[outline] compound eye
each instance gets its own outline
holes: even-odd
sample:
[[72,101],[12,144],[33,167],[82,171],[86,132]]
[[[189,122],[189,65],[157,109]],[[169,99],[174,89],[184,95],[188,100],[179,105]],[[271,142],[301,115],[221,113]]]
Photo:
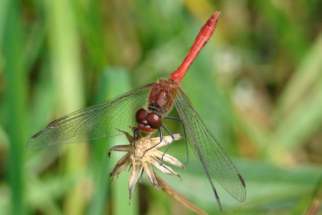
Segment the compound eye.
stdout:
[[149,113],[146,118],[146,119],[148,122],[148,123],[152,128],[156,129],[160,128],[161,124],[161,120],[160,116],[154,113]]
[[145,109],[142,108],[140,109],[136,112],[136,121],[139,123],[144,122],[142,121],[146,120],[146,117],[148,113],[147,112]]

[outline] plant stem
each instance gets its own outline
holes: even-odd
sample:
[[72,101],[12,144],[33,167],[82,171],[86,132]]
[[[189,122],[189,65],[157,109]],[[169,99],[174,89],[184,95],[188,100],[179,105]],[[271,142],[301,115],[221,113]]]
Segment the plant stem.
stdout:
[[168,194],[168,195],[181,204],[185,207],[189,209],[197,214],[202,215],[206,215],[207,213],[202,209],[198,207],[191,202],[187,199],[181,194],[177,192],[164,181],[160,178],[160,177],[156,176],[158,183],[161,189]]

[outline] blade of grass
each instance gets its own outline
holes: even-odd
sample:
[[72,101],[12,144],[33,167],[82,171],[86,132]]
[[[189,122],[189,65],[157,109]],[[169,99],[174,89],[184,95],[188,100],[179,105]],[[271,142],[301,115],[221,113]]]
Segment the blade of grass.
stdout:
[[6,186],[0,186],[0,204],[1,212],[4,214],[10,214],[10,200],[8,194],[8,190]]
[[[94,191],[91,202],[89,208],[89,213],[94,215],[99,214],[103,214],[105,209],[107,208],[106,205],[109,195],[109,188],[108,184],[109,178],[108,172],[110,168],[110,164],[107,155],[108,146],[110,142],[109,138],[99,141],[94,141],[92,145],[91,162],[92,170],[94,185]],[[103,72],[101,78],[98,88],[96,102],[100,103],[106,100],[107,95],[111,88],[109,81],[108,74]],[[111,209],[111,204],[107,206]],[[110,100],[111,98],[107,99]]]
[[276,119],[284,116],[282,115],[287,115],[290,109],[294,106],[301,102],[301,99],[306,96],[305,94],[309,91],[316,82],[322,78],[322,72],[321,74],[322,67],[322,63],[320,59],[322,52],[322,34],[317,39],[312,48],[308,53],[300,65],[298,69],[291,79],[288,83],[284,91],[280,97],[278,104],[277,103]]
[[[9,1],[7,0],[2,0],[0,3],[0,37],[2,38],[4,34],[5,30],[5,24],[7,16],[7,10],[6,10],[8,6],[7,6]],[[0,49],[2,49],[2,44],[3,42],[1,38],[0,43]]]
[[274,3],[274,1],[269,0],[267,1],[255,1],[255,5],[257,6],[257,10],[260,11],[261,15],[267,19],[272,24],[272,28],[277,32],[279,40],[277,41],[281,44],[278,45],[288,50],[290,54],[293,58],[294,62],[298,62],[304,55],[308,47],[309,42],[303,33],[304,29],[302,28],[305,27],[297,23],[293,23],[286,13],[281,7],[277,7],[278,4]]
[[[296,106],[291,109],[286,117],[281,119],[277,123],[277,127],[270,140],[270,144],[268,150],[269,157],[276,161],[284,158],[287,150],[293,149],[301,144],[315,132],[322,125],[322,77],[316,77],[317,81],[311,87],[311,91],[306,92],[306,97]],[[310,71],[311,74],[318,74],[318,71],[322,71],[322,64],[320,58],[322,54],[322,46],[321,39],[318,39],[318,42],[308,54],[303,62],[303,66],[300,66],[299,74],[311,70],[318,70],[316,71]],[[307,61],[311,61],[308,65]]]
[[[83,105],[83,96],[81,68],[80,59],[79,55],[80,51],[79,42],[74,17],[73,9],[71,6],[71,1],[59,0],[54,1],[49,1],[45,4],[48,21],[50,40],[50,52],[52,71],[57,95],[58,107],[59,113],[68,113],[77,109]],[[71,175],[76,173],[83,169],[86,162],[86,144],[70,144],[66,156],[66,174]],[[65,199],[64,210],[67,214],[82,214],[85,208],[86,199],[84,195],[82,195],[82,181],[75,186],[71,188]]]
[[[59,202],[58,199],[64,198],[66,193],[71,189],[69,188],[80,182],[86,177],[85,172],[75,175],[70,176],[72,177],[62,177],[61,175],[57,175],[57,173],[53,174],[47,175],[45,179],[40,180],[32,176],[27,178],[30,185],[28,191],[26,195],[27,199],[27,203],[33,207],[38,209],[45,214],[58,214],[55,212],[60,212],[61,215],[61,210],[59,206]],[[86,195],[85,190],[82,195]]]
[[8,167],[9,173],[9,181],[11,192],[11,214],[22,214],[26,213],[25,197],[24,192],[25,189],[24,184],[24,173],[23,169],[24,155],[24,144],[26,140],[25,126],[26,122],[26,92],[27,92],[25,71],[23,66],[24,62],[23,55],[23,32],[21,20],[20,2],[12,0],[7,2],[7,6],[6,10],[7,16],[5,22],[3,40],[4,71],[6,86],[7,86],[6,90],[7,118],[7,130],[8,130],[10,146],[9,151],[9,163]]
[[[137,195],[135,192],[131,200],[129,200],[128,187],[128,174],[123,173],[112,183],[113,189],[114,204],[115,213],[120,215],[125,214],[133,215],[138,214],[137,204]],[[114,98],[119,95],[131,89],[130,80],[128,74],[124,70],[116,69],[111,70],[107,73],[109,81],[109,98]],[[119,142],[124,140],[121,136],[112,139],[114,144],[127,144],[129,143]],[[109,161],[114,164],[118,160],[112,159]],[[123,114],[129,114],[128,112]],[[120,156],[120,154],[117,155]],[[133,125],[128,125],[131,126]]]
[[[96,76],[91,75],[92,77],[99,78],[98,83],[98,88],[94,87],[96,91],[96,98],[94,99],[95,103],[100,103],[105,101],[109,90],[109,85],[107,76],[103,71],[107,60],[106,56],[104,34],[103,15],[102,11],[104,7],[102,7],[103,1],[98,0],[87,2],[85,5],[83,1],[74,1],[74,6],[76,13],[77,20],[80,30],[81,35],[84,39],[84,47],[88,52],[88,56],[85,60],[85,65],[89,65],[89,69],[96,73]],[[89,207],[88,214],[104,214],[106,210],[106,205],[109,199],[108,173],[109,165],[106,153],[109,142],[107,138],[103,140],[94,141],[91,145],[91,159],[90,163],[94,190]],[[91,85],[89,88],[93,88]]]
[[98,0],[90,1],[86,3],[80,0],[74,2],[74,6],[76,13],[77,23],[80,28],[80,33],[83,39],[85,49],[88,50],[88,56],[84,60],[89,66],[91,70],[94,68],[95,72],[102,73],[107,63],[106,52],[106,40],[104,40],[106,36],[104,31],[105,27],[104,19],[103,15],[104,9],[103,5],[105,1]]

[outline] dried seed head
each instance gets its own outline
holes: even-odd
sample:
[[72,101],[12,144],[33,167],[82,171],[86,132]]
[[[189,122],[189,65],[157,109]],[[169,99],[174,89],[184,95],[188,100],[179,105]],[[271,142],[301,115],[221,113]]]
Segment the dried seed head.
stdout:
[[[117,145],[110,148],[109,153],[112,151],[118,151],[127,152],[116,164],[111,173],[112,177],[118,176],[120,172],[127,168],[125,167],[130,167],[129,186],[129,193],[130,199],[136,185],[140,178],[143,172],[145,172],[149,180],[153,186],[158,187],[158,181],[155,174],[154,170],[155,168],[166,174],[178,176],[180,175],[172,169],[168,164],[178,167],[183,168],[184,166],[179,160],[174,157],[159,150],[160,148],[168,145],[172,143],[172,142],[181,138],[180,134],[175,134],[170,136],[164,136],[161,142],[160,137],[151,137],[149,136],[140,138],[134,142],[132,142],[128,145]],[[128,137],[129,133],[124,133]],[[127,138],[129,140],[132,138]]]

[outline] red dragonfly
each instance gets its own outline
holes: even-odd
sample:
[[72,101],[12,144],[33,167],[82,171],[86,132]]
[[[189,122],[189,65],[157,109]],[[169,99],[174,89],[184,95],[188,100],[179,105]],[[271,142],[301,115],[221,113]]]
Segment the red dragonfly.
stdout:
[[32,136],[29,143],[32,147],[40,147],[54,144],[69,143],[77,141],[81,137],[87,136],[91,139],[100,139],[116,134],[121,130],[128,130],[129,113],[132,109],[137,112],[130,117],[135,125],[134,129],[134,136],[138,136],[157,131],[158,130],[161,136],[164,129],[167,130],[163,122],[164,119],[171,119],[168,115],[174,107],[177,111],[179,118],[183,125],[187,141],[199,159],[208,178],[217,202],[221,208],[220,200],[213,181],[219,182],[222,186],[231,196],[240,201],[244,201],[246,197],[246,190],[245,183],[241,175],[218,142],[207,128],[197,112],[193,108],[188,98],[180,87],[180,83],[190,66],[201,50],[210,38],[215,28],[221,12],[214,12],[201,29],[187,55],[178,69],[171,73],[169,79],[162,79],[129,92],[109,102],[93,106],[86,109],[80,110],[58,119],[51,122],[42,130]]

